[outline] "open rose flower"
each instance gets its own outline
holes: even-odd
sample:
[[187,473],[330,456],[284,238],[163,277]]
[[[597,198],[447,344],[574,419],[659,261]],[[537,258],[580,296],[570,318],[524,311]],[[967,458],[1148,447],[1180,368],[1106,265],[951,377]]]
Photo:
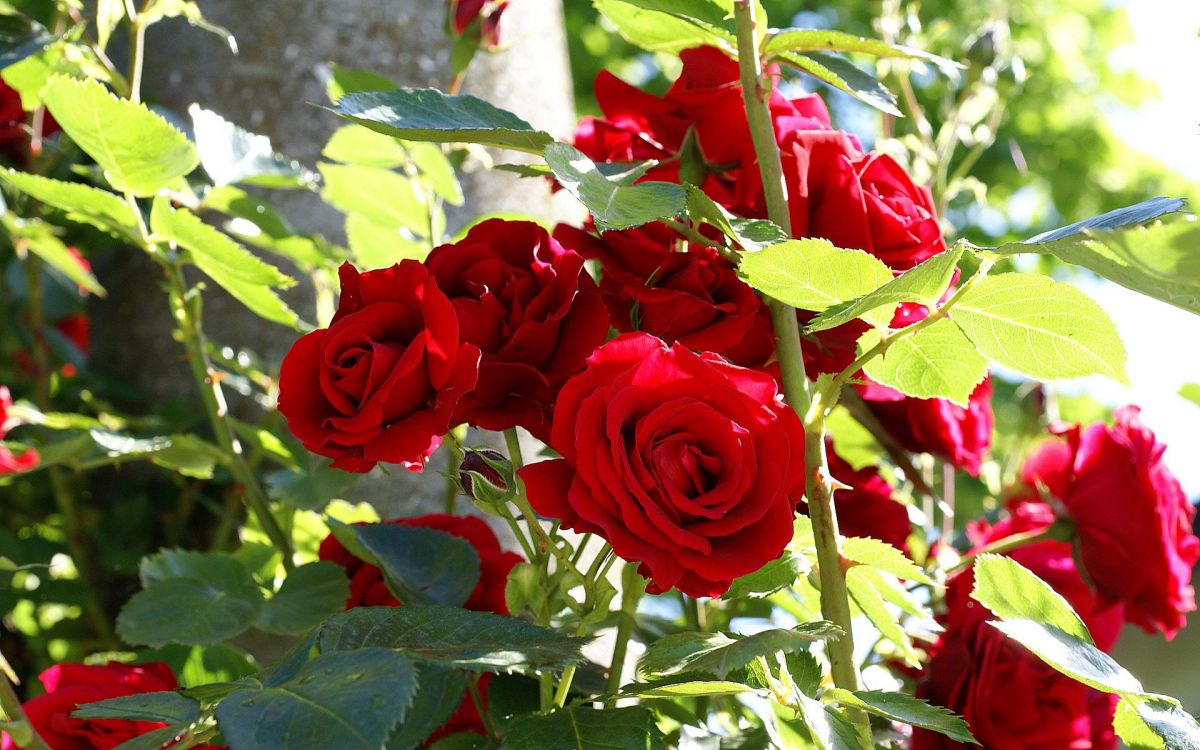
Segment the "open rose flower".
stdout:
[[864,389],[864,400],[891,437],[905,449],[912,452],[931,454],[974,476],[978,475],[982,461],[990,447],[994,417],[991,405],[992,388],[989,376],[971,394],[965,408],[944,399],[922,399],[906,397],[894,392],[895,398],[886,394],[890,390],[874,385]]
[[645,331],[669,343],[678,342],[692,350],[718,353],[739,366],[763,365],[774,353],[774,337],[768,310],[756,293],[738,277],[732,265],[711,248],[693,244],[686,252],[675,252],[676,233],[658,223],[630,230],[605,232],[600,238],[571,227],[559,226],[554,234],[590,258],[598,258],[602,264],[600,289],[615,326],[620,332]]
[[[36,467],[40,461],[40,457],[36,450],[28,449],[19,455],[15,454],[7,447],[0,445],[0,475],[28,471]],[[13,422],[10,418],[8,412],[13,403],[10,392],[6,386],[0,385],[0,441],[5,437]]]
[[462,340],[481,349],[478,385],[460,400],[454,420],[497,431],[520,425],[539,437],[549,438],[549,418],[557,392],[565,380],[581,370],[588,354],[606,338],[610,326],[597,286],[584,268],[584,257],[564,247],[535,222],[492,219],[473,226],[462,240],[433,249],[425,265],[452,305],[457,316]]
[[556,406],[551,444],[564,458],[532,464],[521,471],[531,502],[541,515],[562,519],[564,527],[603,536],[622,559],[638,561],[656,593],[675,587],[692,596],[716,596],[726,591],[733,580],[778,557],[791,539],[795,506],[801,498],[804,478],[803,428],[793,411],[783,403],[771,376],[731,365],[717,355],[693,353],[679,344],[669,346],[647,333],[621,335],[595,351],[586,370],[565,384]]
[[1025,463],[1022,476],[1031,488],[1044,487],[1052,503],[1059,502],[1074,526],[1083,566],[1089,580],[1107,601],[1124,603],[1127,619],[1149,632],[1161,631],[1170,639],[1185,623],[1185,613],[1197,609],[1191,581],[1192,570],[1200,556],[1200,541],[1192,531],[1196,511],[1185,496],[1176,478],[1162,460],[1165,447],[1141,421],[1136,406],[1117,410],[1113,426],[1099,422],[1082,429],[1077,426],[1065,431],[1064,439],[1044,443]]
[[[157,722],[110,719],[78,719],[71,714],[82,705],[99,701],[138,694],[173,690],[179,687],[175,677],[166,664],[159,662],[138,665],[110,662],[104,665],[88,665],[73,663],[56,664],[45,671],[38,677],[47,692],[24,703],[23,708],[33,727],[52,750],[108,750],[132,739],[168,725]],[[16,750],[17,746],[9,735],[2,735],[0,750]]]
[[419,470],[445,434],[460,399],[475,386],[478,375],[479,348],[462,340],[454,307],[421,263],[407,259],[389,268],[361,273],[346,263],[340,270],[342,296],[331,326],[300,337],[285,357],[281,366],[279,408],[294,435],[312,452],[332,458],[334,467],[353,472],[367,472],[380,461]]

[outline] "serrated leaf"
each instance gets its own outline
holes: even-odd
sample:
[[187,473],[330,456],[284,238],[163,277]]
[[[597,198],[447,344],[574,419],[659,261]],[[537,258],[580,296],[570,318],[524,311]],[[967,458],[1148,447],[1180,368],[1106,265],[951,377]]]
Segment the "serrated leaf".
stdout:
[[722,679],[732,671],[742,668],[758,657],[806,649],[812,642],[837,639],[843,632],[831,623],[819,621],[801,624],[791,629],[769,629],[744,637],[732,638],[723,634],[683,633],[665,637],[650,645],[639,664],[639,672],[648,675],[666,675],[684,672],[700,672],[711,673]]
[[892,272],[882,261],[863,251],[838,248],[825,239],[807,238],[774,244],[756,252],[747,253],[741,258],[740,272],[750,286],[793,307],[806,310],[822,311],[833,305],[863,296],[892,280]]
[[540,154],[543,148],[554,140],[547,133],[534,129],[529,123],[512,113],[472,96],[449,96],[435,89],[399,88],[395,90],[351,93],[342,96],[330,110],[340,116],[382,133],[410,141],[426,141],[444,143],[473,143],[500,148],[508,148]]
[[786,241],[789,237],[779,226],[768,220],[762,219],[746,219],[735,216],[710,198],[700,189],[690,185],[687,188],[687,211],[693,221],[706,223],[716,228],[729,238],[746,250],[758,250],[772,244]]
[[24,248],[41,258],[45,263],[77,285],[98,296],[106,296],[106,291],[91,272],[85,268],[56,234],[53,226],[45,222],[34,219],[19,219],[7,212],[3,216],[3,224],[16,243],[23,243]]
[[612,229],[627,229],[660,219],[674,217],[685,210],[686,194],[682,186],[664,182],[646,182],[627,186],[606,176],[599,171],[595,163],[581,152],[568,144],[554,143],[546,146],[544,156],[560,185],[582,202],[592,215],[598,228],[604,231]]
[[825,691],[824,698],[848,707],[855,708],[901,723],[940,733],[958,742],[979,744],[972,735],[965,720],[945,708],[932,705],[918,698],[902,693],[879,691],[857,691],[853,692],[838,688],[830,688]]
[[945,70],[955,70],[963,68],[961,64],[919,49],[828,29],[803,29],[791,28],[772,33],[763,45],[762,54],[767,57],[783,53],[799,53],[816,51],[861,53],[881,58],[907,58],[929,62]]
[[115,195],[106,191],[79,183],[66,182],[10,169],[0,170],[0,178],[16,189],[45,204],[66,212],[69,218],[87,223],[104,231],[127,233],[136,232],[137,218],[127,204]]
[[815,317],[804,329],[810,333],[834,328],[883,307],[885,312],[872,318],[885,324],[892,317],[896,304],[907,302],[914,302],[931,306],[941,297],[949,285],[958,262],[966,249],[960,244],[931,258],[898,276],[872,292],[849,302],[833,305]]
[[768,563],[757,571],[734,580],[727,591],[721,598],[726,600],[744,597],[755,598],[765,597],[792,585],[798,576],[805,574],[812,568],[806,558],[786,550],[781,557]]
[[178,724],[153,730],[136,736],[116,746],[111,750],[160,750],[164,747],[168,747],[187,731],[189,725]]
[[1101,374],[1123,383],[1128,382],[1125,370],[1126,353],[1115,326],[1102,307],[1074,287],[1037,274],[1023,273],[1005,273],[983,278],[959,300],[949,316],[984,355],[996,363],[1033,378],[1044,380],[1062,379]]
[[191,578],[177,578],[158,582],[135,594],[123,608],[117,620],[117,632],[123,640],[131,644],[158,647],[171,643],[190,645],[216,644],[240,634],[253,623],[262,603],[261,593],[254,586],[229,589],[204,581]]
[[[407,717],[388,738],[385,750],[409,750],[423,746],[426,740],[453,716],[464,700],[468,680],[476,679],[474,675],[435,666],[425,665],[419,667],[417,675],[418,689]],[[497,694],[494,688],[489,685],[488,692],[489,709]]]
[[634,45],[650,51],[677,54],[683,50],[703,46],[717,47],[730,54],[736,54],[736,38],[726,30],[712,25],[654,10],[647,9],[621,0],[593,0],[594,7],[614,25],[621,36]]
[[80,719],[124,719],[136,721],[159,722],[171,724],[186,724],[194,721],[199,717],[200,703],[175,691],[159,691],[118,697],[80,705],[71,715]]
[[107,180],[119,192],[130,192],[137,196],[150,196],[174,180],[191,172],[200,163],[197,151],[182,133],[141,104],[116,98],[97,81],[56,75],[50,78],[42,94],[45,105],[69,137],[103,169]]
[[1009,243],[997,249],[1002,251],[1015,245],[1040,245],[1045,246],[1064,240],[1088,235],[1098,231],[1110,231],[1145,224],[1169,214],[1183,210],[1186,201],[1176,198],[1157,197],[1131,206],[1124,207],[1062,227],[1044,232],[1017,243]]
[[388,524],[365,524],[352,527],[359,543],[371,556],[371,562],[379,566],[389,589],[405,606],[423,606],[434,605],[459,606],[467,601],[478,582],[480,573],[479,557],[470,543],[459,537],[429,528]]
[[417,659],[473,671],[499,672],[514,669],[556,669],[582,660],[581,650],[587,639],[575,638],[510,617],[441,606],[424,607],[359,607],[334,616],[320,630],[319,645],[322,652],[351,650],[367,647],[381,647],[399,650]]
[[277,188],[304,187],[313,183],[317,176],[297,162],[276,152],[267,136],[252,133],[229,121],[214,112],[193,104],[187,109],[192,119],[195,141],[201,164],[215,185],[246,184]]
[[0,17],[0,69],[6,68],[38,52],[45,47],[55,41],[55,37],[42,25],[24,15],[6,14]]
[[883,599],[875,587],[877,579],[871,576],[872,569],[855,566],[846,572],[846,585],[852,600],[883,637],[897,648],[908,666],[916,667],[920,666],[920,656],[913,647],[912,641],[893,612],[887,608]]
[[268,495],[273,499],[302,510],[321,510],[332,500],[342,498],[345,492],[358,482],[361,476],[331,468],[329,459],[313,455],[306,455],[299,458],[301,470],[286,469],[272,472],[265,476]]
[[979,555],[974,564],[974,587],[970,595],[1001,619],[1025,619],[1054,627],[1068,635],[1093,644],[1092,638],[1085,625],[1064,597],[1026,568],[1008,557],[988,553]]
[[1120,697],[1115,711],[1113,728],[1116,734],[1129,750],[1164,750],[1164,744],[1162,738],[1149,727],[1139,714],[1136,705],[1131,701],[1131,697]]
[[204,222],[186,208],[172,209],[166,198],[160,197],[154,201],[151,213],[151,230],[160,240],[173,242],[188,251],[192,262],[221,287],[249,309],[265,319],[294,328],[298,326],[298,316],[274,293],[273,288],[284,288],[294,285],[294,281],[274,267],[262,261],[229,237]]
[[240,750],[311,750],[315,748],[336,748],[348,750],[380,750],[393,730],[406,716],[417,687],[415,670],[411,662],[400,654],[382,648],[366,648],[358,651],[324,654],[309,662],[291,679],[277,686],[237,690],[221,701],[216,710],[218,724],[228,744]]
[[908,580],[931,586],[937,585],[915,563],[896,547],[877,539],[865,537],[852,537],[841,540],[840,553],[845,559],[886,572],[901,580]]
[[808,729],[813,742],[819,750],[872,750],[874,744],[871,739],[868,727],[864,724],[854,724],[849,721],[837,710],[801,694],[796,696],[797,703],[803,722]]
[[[911,335],[901,338],[889,345],[885,352],[867,362],[862,371],[875,382],[892,388],[908,396],[925,399],[942,398],[965,407],[973,391],[986,377],[988,369],[987,360],[981,356],[974,343],[952,322],[943,318]],[[865,350],[871,348],[878,339],[878,331],[871,330],[863,338],[859,345]]]
[[777,53],[777,58],[795,67],[885,113],[895,116],[903,116],[896,105],[895,96],[880,82],[872,75],[839,56],[834,54],[818,52],[795,53],[789,52]]
[[1024,619],[1012,619],[988,623],[1023,645],[1049,665],[1067,676],[1103,692],[1114,693],[1136,693],[1142,690],[1139,681],[1106,654],[1088,642],[1059,630],[1055,627]]
[[559,750],[665,750],[664,738],[656,723],[654,713],[641,706],[602,710],[585,707],[567,706],[545,716],[528,716],[514,723],[501,744],[501,750],[545,750],[550,747]]
[[350,592],[349,584],[344,571],[340,566],[328,561],[319,561],[300,566],[289,573],[277,593],[264,604],[255,623],[258,628],[268,632],[286,634],[302,634],[317,626],[328,617],[344,609]]
[[1125,744],[1132,750],[1200,750],[1200,726],[1194,717],[1187,713],[1176,699],[1152,694],[1124,695],[1118,703],[1114,724],[1114,728]]
[[321,195],[325,201],[347,214],[360,215],[382,227],[400,227],[422,235],[429,231],[427,209],[411,180],[395,171],[373,167],[322,163],[317,166],[325,180]]

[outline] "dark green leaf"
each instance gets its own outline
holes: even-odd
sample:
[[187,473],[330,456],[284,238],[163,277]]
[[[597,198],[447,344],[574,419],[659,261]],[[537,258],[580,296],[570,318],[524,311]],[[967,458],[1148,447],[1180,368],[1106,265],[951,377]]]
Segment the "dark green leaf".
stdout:
[[159,722],[171,724],[189,724],[199,717],[200,703],[175,691],[160,691],[119,697],[81,705],[71,714],[77,719],[124,719],[136,721]]
[[277,686],[234,691],[220,703],[216,711],[218,723],[227,743],[238,750],[312,750],[316,748],[337,748],[341,750],[380,750],[395,727],[406,717],[417,687],[415,668],[404,656],[385,649],[369,648],[362,650],[321,655],[307,664],[290,680]]
[[179,738],[188,729],[188,725],[179,724],[156,729],[134,737],[116,746],[111,750],[160,750]]
[[277,593],[265,603],[256,622],[257,627],[268,632],[291,634],[304,633],[317,626],[329,616],[343,610],[349,595],[349,586],[344,569],[330,561],[318,561],[298,567],[287,576]]
[[1016,245],[1037,245],[1048,246],[1061,240],[1093,235],[1098,231],[1109,231],[1146,224],[1164,216],[1184,210],[1185,200],[1176,198],[1157,197],[1134,205],[1121,208],[1059,228],[1047,231],[1017,243],[1010,243],[998,249],[1003,251]]
[[311,455],[300,457],[304,470],[282,470],[269,473],[266,477],[267,491],[271,498],[302,510],[321,510],[331,501],[339,498],[360,479],[361,475],[346,472],[331,468],[329,459]]
[[828,53],[816,52],[799,53],[781,52],[777,58],[799,69],[881,111],[896,116],[902,116],[896,105],[895,96],[871,74],[864,71],[840,56]]
[[568,706],[546,716],[530,716],[515,723],[501,745],[502,750],[602,750],[665,750],[664,739],[656,724],[653,713],[643,707],[633,707],[604,710]]
[[54,41],[54,36],[39,23],[23,15],[5,14],[0,17],[0,69],[6,68],[36,53]]
[[57,235],[56,230],[52,225],[37,219],[19,219],[10,213],[5,213],[2,220],[5,227],[14,240],[23,240],[25,248],[32,252],[57,272],[97,296],[106,296],[106,292],[91,272],[81,264],[75,256],[70,253],[67,246]]
[[774,593],[792,585],[798,576],[806,573],[810,567],[806,558],[786,550],[781,557],[765,565],[757,571],[734,580],[729,590],[721,597],[726,600],[742,597],[760,598]]
[[585,639],[571,637],[510,617],[438,606],[425,607],[360,607],[334,616],[321,629],[319,642],[322,652],[349,650],[371,646],[396,649],[422,660],[470,670],[498,672],[513,669],[555,669],[580,661]]
[[639,672],[648,675],[667,675],[680,672],[710,672],[723,680],[730,672],[742,668],[760,656],[804,650],[814,641],[831,640],[841,637],[842,631],[831,623],[819,621],[801,624],[791,629],[768,629],[749,636],[734,638],[721,634],[683,633],[665,637],[649,646],[639,665]]
[[394,90],[345,94],[332,109],[334,113],[382,133],[407,140],[458,143],[471,143],[538,153],[553,140],[548,134],[537,130],[519,117],[473,96],[450,96],[434,89],[399,88]]
[[419,686],[407,719],[399,725],[388,739],[386,750],[409,750],[421,746],[433,732],[442,727],[458,708],[464,697],[468,680],[475,677],[454,670],[427,665],[419,668],[417,679]]
[[596,164],[578,150],[566,144],[554,143],[545,147],[545,158],[559,183],[586,206],[591,213],[598,228],[602,230],[632,228],[658,219],[674,217],[684,211],[686,202],[685,189],[677,184],[662,182],[646,182],[627,186],[606,176],[599,171]]
[[388,524],[365,524],[352,527],[359,542],[382,571],[387,585],[399,600],[408,606],[444,605],[459,606],[466,602],[478,582],[480,571],[479,557],[472,546],[462,538],[429,528]]
[[852,692],[837,688],[831,688],[825,691],[824,698],[848,707],[860,709],[897,722],[937,732],[959,742],[977,744],[964,720],[947,709],[929,704],[923,700],[901,693],[878,691],[860,691]]
[[297,162],[275,152],[268,137],[249,132],[213,112],[194,104],[188,110],[193,122],[194,137],[201,164],[216,185],[247,184],[279,188],[304,187],[313,183],[317,176]]

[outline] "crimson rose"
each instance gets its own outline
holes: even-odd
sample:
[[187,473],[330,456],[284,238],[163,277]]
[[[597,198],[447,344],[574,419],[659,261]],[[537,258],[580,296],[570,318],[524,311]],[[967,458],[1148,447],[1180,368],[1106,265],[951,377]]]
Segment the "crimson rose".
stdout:
[[675,587],[692,596],[716,596],[726,591],[734,578],[754,571],[780,555],[792,537],[794,511],[804,485],[804,437],[799,419],[782,401],[771,376],[734,366],[714,354],[697,355],[678,344],[669,346],[647,333],[622,334],[597,350],[588,360],[588,368],[565,384],[557,402],[551,444],[564,458],[533,464],[521,470],[531,503],[540,514],[562,519],[564,527],[602,535],[622,558],[639,562],[655,593]]
[[[77,719],[70,714],[82,705],[113,698],[145,693],[174,690],[179,686],[174,675],[166,664],[159,662],[137,665],[109,662],[105,665],[88,665],[73,663],[56,664],[45,671],[38,677],[47,692],[24,703],[23,707],[33,727],[52,750],[108,750],[134,738],[168,725],[157,722],[110,719]],[[0,741],[0,750],[15,750],[17,746],[7,734]]]
[[1063,439],[1043,444],[1025,463],[1022,476],[1031,487],[1045,486],[1052,502],[1059,502],[1075,527],[1082,563],[1089,579],[1107,602],[1124,602],[1127,619],[1149,632],[1161,631],[1170,639],[1185,623],[1184,614],[1197,609],[1191,581],[1192,570],[1200,556],[1200,541],[1191,530],[1196,511],[1187,500],[1178,481],[1161,459],[1165,448],[1140,420],[1137,407],[1125,407],[1116,412],[1113,426],[1099,422],[1082,429],[1078,426],[1065,430]]
[[557,391],[568,377],[582,370],[587,355],[606,338],[610,326],[597,286],[584,268],[582,255],[567,249],[534,222],[491,219],[474,226],[461,241],[435,248],[426,261],[427,269],[451,303],[458,318],[462,340],[481,349],[478,385],[460,400],[453,423],[465,422],[498,432],[520,424],[538,437],[549,438],[549,418]]
[[896,392],[894,400],[887,395],[888,390],[874,384],[864,389],[863,395],[870,409],[892,438],[908,451],[934,455],[974,476],[978,475],[982,460],[990,446],[994,417],[991,406],[992,386],[989,376],[971,393],[966,409],[945,399],[920,399],[902,396]]
[[475,386],[478,375],[479,348],[463,341],[454,308],[421,263],[407,259],[389,268],[361,273],[347,263],[340,270],[342,297],[330,327],[309,333],[298,340],[282,361],[279,386],[279,408],[290,428],[309,451],[332,458],[334,467],[353,472],[367,472],[382,460],[419,471],[451,424],[451,417],[460,399]]
[[853,537],[871,537],[888,543],[900,550],[906,550],[911,529],[906,506],[893,497],[892,488],[874,467],[868,466],[856,470],[834,451],[831,440],[827,444],[827,455],[830,472],[834,479],[843,484],[848,485],[850,489],[838,489],[833,495],[841,535]]
[[[7,447],[0,445],[0,475],[30,471],[38,465],[40,457],[36,450],[31,449],[27,450],[20,455],[16,455]],[[0,385],[0,441],[4,438],[10,428],[8,410],[12,405],[12,399],[7,386]]]

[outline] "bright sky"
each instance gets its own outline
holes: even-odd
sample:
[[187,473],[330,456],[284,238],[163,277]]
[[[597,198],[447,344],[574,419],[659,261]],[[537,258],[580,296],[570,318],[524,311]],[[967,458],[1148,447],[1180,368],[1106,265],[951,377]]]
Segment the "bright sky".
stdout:
[[[1120,328],[1129,356],[1130,388],[1100,381],[1084,383],[1089,393],[1111,404],[1134,403],[1143,407],[1143,419],[1168,446],[1166,459],[1193,500],[1200,496],[1200,408],[1176,395],[1180,385],[1187,382],[1200,383],[1200,318],[1109,283],[1086,285],[1085,290],[1108,310]],[[1116,59],[1158,85],[1159,95],[1134,111],[1112,113],[1113,127],[1132,147],[1164,163],[1195,182],[1200,182],[1200,92],[1195,76],[1200,69],[1200,3],[1195,0],[1128,0],[1124,2],[1134,37],[1134,44],[1116,54]]]

